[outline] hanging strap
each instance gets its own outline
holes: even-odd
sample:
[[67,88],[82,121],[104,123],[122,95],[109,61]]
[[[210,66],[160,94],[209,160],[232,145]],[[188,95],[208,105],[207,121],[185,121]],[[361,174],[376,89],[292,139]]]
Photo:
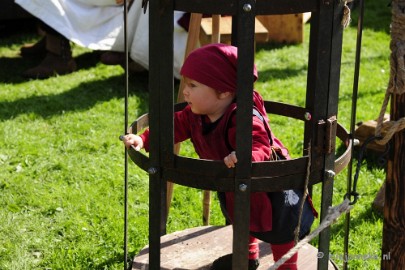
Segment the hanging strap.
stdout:
[[254,107],[253,107],[252,111],[254,116],[258,117],[263,123],[265,127],[266,131],[267,132],[270,143],[270,146],[274,145],[273,144],[273,139],[268,125],[265,121],[265,119],[258,110]]

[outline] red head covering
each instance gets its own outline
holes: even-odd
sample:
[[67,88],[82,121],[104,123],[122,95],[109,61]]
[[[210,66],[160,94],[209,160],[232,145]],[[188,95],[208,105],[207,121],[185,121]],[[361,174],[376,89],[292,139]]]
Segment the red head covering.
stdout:
[[[216,44],[210,44],[197,49],[190,53],[190,54],[186,59],[181,69],[180,74],[198,82],[206,85],[220,92],[236,92],[237,70],[237,47],[220,43]],[[257,78],[258,77],[256,68],[254,65],[253,70],[254,82]]]

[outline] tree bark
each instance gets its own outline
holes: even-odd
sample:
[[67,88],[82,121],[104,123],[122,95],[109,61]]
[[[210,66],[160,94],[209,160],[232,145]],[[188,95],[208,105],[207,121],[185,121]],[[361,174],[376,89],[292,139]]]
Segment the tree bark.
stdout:
[[[405,131],[403,130],[394,135],[391,142],[391,151],[387,166],[386,187],[384,210],[383,239],[382,247],[381,268],[385,270],[395,269],[405,269],[405,169]],[[392,120],[399,119],[405,116],[405,94],[400,95],[394,95],[391,104],[391,114]]]
[[[386,187],[384,210],[384,216],[383,235],[381,265],[381,269],[387,270],[394,269],[405,269],[405,170],[405,130],[401,130],[396,132],[390,141],[391,147],[390,155],[387,166]],[[391,41],[390,45],[391,51],[390,66],[390,77],[388,89],[392,95],[391,104],[391,120],[396,121],[405,117],[405,70],[404,66],[405,52],[405,0],[393,0],[391,3],[392,11],[391,34]]]

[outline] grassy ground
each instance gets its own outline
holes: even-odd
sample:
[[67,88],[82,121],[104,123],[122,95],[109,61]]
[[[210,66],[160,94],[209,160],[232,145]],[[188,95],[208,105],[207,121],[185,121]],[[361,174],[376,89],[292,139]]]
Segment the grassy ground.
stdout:
[[[39,81],[35,80],[27,81],[20,76],[21,72],[37,63],[40,59],[25,60],[20,58],[18,51],[22,44],[35,41],[38,37],[32,31],[20,31],[6,33],[0,37],[0,251],[0,269],[123,269],[123,210],[124,148],[117,138],[124,131],[124,71],[119,67],[105,66],[98,62],[99,54],[75,46],[73,52],[80,69],[75,73]],[[389,77],[389,34],[390,10],[386,3],[374,0],[367,2],[360,77],[358,108],[358,122],[377,118]],[[260,78],[255,87],[268,99],[300,105],[304,104],[309,25],[305,25],[306,36],[304,44],[284,46],[272,44],[258,45],[256,59]],[[361,196],[351,214],[350,253],[354,255],[349,262],[349,269],[379,269],[379,258],[381,251],[382,217],[371,209],[371,204],[385,177],[384,170],[370,159],[365,160],[361,170],[358,190]],[[147,243],[148,229],[148,176],[133,164],[129,164],[129,254],[131,258]],[[202,224],[202,192],[177,185],[168,222],[168,233]],[[339,103],[339,120],[345,127],[349,128],[356,35],[356,14],[351,26],[344,31],[340,96]],[[129,119],[133,120],[148,110],[148,73],[130,75]],[[302,129],[300,124],[273,116],[272,125],[275,132],[291,150],[293,155],[298,156],[302,154]],[[332,229],[331,252],[334,260],[341,266],[343,249],[343,218]],[[340,203],[346,191],[346,170],[336,177],[334,204]],[[224,221],[215,198],[212,207],[212,224],[222,225]],[[314,189],[315,204],[319,206],[319,186]],[[190,154],[190,146],[182,147],[183,154]]]

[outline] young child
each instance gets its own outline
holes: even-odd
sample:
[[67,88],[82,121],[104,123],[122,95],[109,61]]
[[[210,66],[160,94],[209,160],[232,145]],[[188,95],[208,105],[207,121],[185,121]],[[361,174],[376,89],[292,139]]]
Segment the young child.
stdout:
[[[188,104],[182,111],[176,112],[174,117],[175,143],[190,139],[199,157],[204,159],[223,160],[227,167],[232,168],[237,164],[236,143],[236,103],[237,47],[223,44],[210,44],[194,51],[187,57],[181,70],[181,74],[185,79],[184,98]],[[299,205],[303,194],[302,190],[287,190],[283,192],[251,192],[249,255],[249,269],[257,269],[259,262],[259,251],[257,239],[270,243],[275,262],[279,259],[294,246],[294,231],[298,223]],[[252,113],[253,126],[252,131],[252,161],[262,161],[273,160],[277,158],[288,159],[288,151],[272,133],[269,127],[262,97],[254,90],[254,109]],[[149,151],[149,129],[139,136],[132,134],[125,135],[123,139],[126,147],[134,146],[138,150],[144,148]],[[220,202],[228,222],[232,223],[233,215],[234,196],[233,192],[219,193]],[[303,211],[300,232],[300,238],[308,233],[314,217],[310,202],[306,200]],[[223,258],[215,261],[212,269],[232,269],[231,260],[228,255],[228,259]],[[297,269],[297,254],[278,269]],[[257,80],[257,72],[254,66],[253,77]]]

